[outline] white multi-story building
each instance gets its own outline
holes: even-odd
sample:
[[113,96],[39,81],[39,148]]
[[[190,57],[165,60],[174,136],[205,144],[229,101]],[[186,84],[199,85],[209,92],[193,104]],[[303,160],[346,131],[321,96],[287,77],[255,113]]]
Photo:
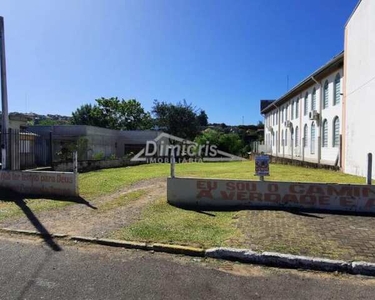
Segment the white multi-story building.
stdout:
[[329,165],[335,165],[339,164],[340,158],[340,136],[342,132],[342,96],[343,74],[343,64],[344,54],[341,53],[300,83],[287,93],[277,100],[271,103],[262,109],[262,113],[265,117],[265,144],[268,153],[274,156]]
[[[358,4],[347,24],[345,30],[345,50],[335,57],[296,86],[286,94],[274,101],[262,101],[261,112],[265,118],[265,148],[267,153],[273,156],[339,167],[346,173],[365,176],[367,172],[367,154],[372,152],[375,156],[375,132],[372,128],[372,122],[375,109],[375,0],[361,0]],[[372,172],[375,179],[375,161]]]
[[[346,25],[345,32],[345,56],[344,61],[345,65],[344,69],[346,76],[344,83],[344,96],[343,119],[344,126],[343,143],[343,172],[361,176],[365,176],[367,172],[367,165],[366,158],[368,153],[372,153],[375,157],[375,129],[374,127],[375,113],[375,0],[361,0]],[[372,171],[373,178],[375,178],[375,158],[374,160]]]

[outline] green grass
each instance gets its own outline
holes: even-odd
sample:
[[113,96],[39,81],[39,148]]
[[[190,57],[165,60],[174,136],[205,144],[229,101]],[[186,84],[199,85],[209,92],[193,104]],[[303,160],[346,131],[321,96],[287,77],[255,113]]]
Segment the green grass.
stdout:
[[83,198],[90,199],[107,194],[112,193],[120,189],[142,180],[160,177],[164,177],[168,176],[169,165],[165,164],[160,164],[156,165],[144,165],[131,167],[108,169],[100,170],[82,174],[79,175],[79,182],[80,194]]
[[[167,242],[172,241],[182,243],[195,243],[201,245],[220,245],[229,237],[238,234],[232,223],[233,213],[227,212],[215,213],[215,218],[195,212],[183,210],[170,206],[164,200],[145,208],[144,219],[130,227],[121,231],[121,237],[129,239],[141,239]],[[154,178],[167,177],[170,173],[170,164],[151,164],[138,166],[103,170],[96,171],[79,175],[80,194],[84,198],[95,203],[97,197],[110,194],[127,187],[139,181]],[[254,161],[246,161],[242,162],[176,164],[176,176],[214,178],[258,180],[254,173]],[[271,176],[265,180],[280,181],[317,182],[365,184],[364,178],[344,174],[340,172],[318,169],[311,169],[292,166],[272,164],[270,168]],[[65,206],[73,204],[72,202],[42,199],[34,199],[27,202],[30,209],[34,212],[64,208]],[[24,213],[13,201],[4,201],[0,199],[0,221],[8,218],[20,216]],[[125,198],[120,197],[103,204],[99,211],[107,211],[125,205],[140,198],[143,194],[129,193]]]
[[174,207],[168,204],[165,199],[161,199],[147,207],[143,212],[141,220],[112,234],[112,238],[128,240],[137,240],[169,243],[186,244],[194,246],[210,247],[223,245],[223,241],[233,237],[241,234],[235,227],[233,218],[236,214],[233,212],[215,212],[210,215],[198,212],[185,210]]
[[108,200],[100,205],[98,205],[96,212],[100,212],[98,213],[104,212],[124,206],[125,206],[134,201],[137,200],[147,193],[146,192],[145,190],[137,190],[139,191],[134,191],[120,196],[116,198],[109,200]]
[[[103,195],[108,194],[142,180],[161,177],[167,177],[170,173],[170,164],[150,164],[131,167],[101,170],[83,174],[80,174],[80,192],[82,197],[90,199]],[[245,161],[243,162],[209,163],[198,163],[176,164],[176,176],[196,177],[259,180],[254,174],[254,161]],[[277,181],[316,182],[338,183],[365,184],[365,179],[360,177],[349,175],[334,171],[319,169],[311,169],[287,165],[271,164],[270,169],[271,176],[266,178],[266,180]]]

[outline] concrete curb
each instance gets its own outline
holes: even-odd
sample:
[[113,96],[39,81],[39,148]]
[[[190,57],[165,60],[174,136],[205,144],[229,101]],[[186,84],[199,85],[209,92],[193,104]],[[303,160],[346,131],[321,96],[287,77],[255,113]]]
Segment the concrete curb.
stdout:
[[22,230],[6,228],[0,228],[0,232],[4,232],[14,234],[20,234],[34,236],[48,236],[56,238],[66,238],[69,236],[66,234],[61,234],[57,233],[51,234],[44,234],[40,232],[36,231],[28,230]]
[[[356,261],[350,262],[345,261],[294,255],[271,252],[255,252],[248,249],[225,248],[224,247],[205,249],[186,246],[156,243],[151,243],[127,241],[108,239],[103,239],[80,236],[71,236],[64,234],[49,234],[48,236],[80,242],[132,249],[161,252],[175,254],[180,254],[198,257],[204,257],[248,263],[277,267],[296,269],[315,270],[329,272],[339,272],[360,275],[375,276],[375,263],[363,262]],[[25,230],[18,230],[6,228],[0,228],[0,232],[15,234],[19,234],[35,236],[47,236],[37,231]]]
[[152,245],[142,242],[138,242],[126,241],[107,239],[103,239],[86,237],[78,236],[72,236],[68,239],[75,241],[98,244],[103,245],[114,247],[118,247],[131,249],[152,250]]
[[219,259],[229,260],[278,267],[297,269],[315,270],[329,272],[338,272],[362,275],[375,276],[375,263],[361,262],[350,262],[320,258],[294,255],[269,252],[258,253],[247,249],[221,248],[212,248],[207,250],[204,256]]
[[182,254],[190,256],[194,256],[203,257],[205,256],[205,250],[200,248],[196,248],[187,246],[174,245],[166,244],[154,243],[153,246],[153,250],[159,252],[163,252],[175,254]]

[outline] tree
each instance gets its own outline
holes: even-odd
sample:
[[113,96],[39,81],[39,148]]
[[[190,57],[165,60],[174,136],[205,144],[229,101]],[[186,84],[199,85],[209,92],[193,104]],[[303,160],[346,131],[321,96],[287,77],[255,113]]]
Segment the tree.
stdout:
[[208,126],[208,117],[205,111],[203,110],[201,110],[199,115],[197,117],[199,125],[204,127]]
[[228,153],[236,155],[241,154],[244,147],[244,143],[241,138],[237,133],[223,133],[223,132],[211,129],[207,129],[200,134],[200,135],[195,138],[195,142],[201,145],[205,145],[208,143],[211,145],[217,145],[218,149]]
[[101,98],[95,100],[97,104],[93,105],[89,104],[83,105],[74,112],[73,113],[72,123],[78,125],[90,125],[119,130],[126,130],[149,129],[152,127],[152,120],[150,114],[144,110],[141,104],[136,99],[124,100],[125,99],[120,100],[116,97],[108,98]]
[[187,104],[186,101],[181,102],[174,104],[164,102],[160,102],[155,99],[152,111],[155,118],[155,124],[170,134],[177,136],[181,138],[193,140],[197,135],[199,131],[199,126],[198,117],[196,111],[192,104]]
[[93,105],[89,104],[84,104],[74,112],[72,114],[72,124],[77,125],[82,125],[101,126],[100,121],[97,117],[95,117],[94,111],[95,107]]

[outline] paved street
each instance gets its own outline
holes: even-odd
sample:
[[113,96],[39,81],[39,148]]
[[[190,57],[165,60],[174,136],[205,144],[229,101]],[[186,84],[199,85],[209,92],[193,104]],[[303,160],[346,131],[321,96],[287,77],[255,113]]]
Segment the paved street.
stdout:
[[202,260],[185,257],[139,251],[134,251],[87,245],[58,241],[60,251],[54,251],[38,239],[3,235],[0,239],[0,300],[11,299],[367,299],[372,299],[375,292],[375,280],[363,277],[273,269],[211,260]]

